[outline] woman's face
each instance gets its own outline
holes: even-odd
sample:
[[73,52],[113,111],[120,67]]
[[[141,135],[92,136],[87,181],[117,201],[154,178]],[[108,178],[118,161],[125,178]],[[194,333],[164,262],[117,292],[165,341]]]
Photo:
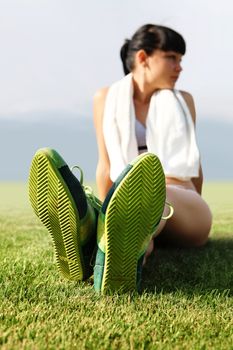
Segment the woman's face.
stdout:
[[146,63],[147,71],[146,76],[147,82],[153,86],[157,89],[162,89],[166,88],[173,89],[177,80],[178,80],[180,74],[182,70],[181,63],[182,55],[176,52],[172,51],[167,51],[167,52],[160,50],[156,50],[152,55],[146,57]]

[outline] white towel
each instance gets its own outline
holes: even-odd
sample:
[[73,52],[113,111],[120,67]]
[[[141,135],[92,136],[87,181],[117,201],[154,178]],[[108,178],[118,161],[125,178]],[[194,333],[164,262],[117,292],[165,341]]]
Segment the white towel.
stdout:
[[[179,90],[164,89],[154,93],[151,98],[146,123],[146,139],[148,151],[157,155],[161,162],[166,176],[186,180],[192,177],[197,177],[199,172],[200,158],[199,151],[197,146],[194,125],[189,109]],[[104,112],[103,126],[103,130],[105,142],[110,161],[110,177],[113,182],[118,176],[128,163],[138,155],[138,149],[135,131],[135,115],[133,101],[133,88],[132,75],[131,73],[112,85],[109,89],[106,100]]]

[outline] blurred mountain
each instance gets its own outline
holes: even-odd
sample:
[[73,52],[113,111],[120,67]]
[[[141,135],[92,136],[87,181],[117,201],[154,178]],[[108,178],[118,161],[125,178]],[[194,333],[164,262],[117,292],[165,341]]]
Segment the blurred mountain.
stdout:
[[210,180],[221,180],[228,181],[233,180],[233,159],[232,155],[233,145],[233,122],[229,122],[213,119],[207,118],[209,119],[203,119],[198,120],[197,127],[197,139],[199,147],[201,154],[202,166],[205,179]]
[[0,180],[20,180],[24,181],[27,179],[32,157],[39,148],[48,147],[56,149],[66,161],[69,166],[77,164],[81,166],[85,175],[84,179],[91,180],[95,179],[95,169],[97,161],[97,149],[94,128],[91,118],[85,117],[81,117],[70,115],[60,115],[51,117],[50,113],[43,113],[39,119],[34,114],[31,119],[27,118],[23,119],[9,118],[9,120],[4,119],[0,119],[0,153],[1,157],[0,176]]
[[[91,118],[62,113],[42,113],[35,113],[25,118],[0,118],[0,156],[1,160],[0,173],[0,181],[25,181],[27,180],[31,159],[38,148],[45,147],[55,148],[63,157],[70,166],[76,164],[80,165],[83,168],[86,180],[91,181],[95,179],[95,170],[97,162],[97,148],[93,122]],[[210,180],[233,180],[233,164],[232,160],[233,138],[233,123],[229,123],[215,120],[200,118],[197,127],[197,138],[202,157],[202,162],[205,179]]]

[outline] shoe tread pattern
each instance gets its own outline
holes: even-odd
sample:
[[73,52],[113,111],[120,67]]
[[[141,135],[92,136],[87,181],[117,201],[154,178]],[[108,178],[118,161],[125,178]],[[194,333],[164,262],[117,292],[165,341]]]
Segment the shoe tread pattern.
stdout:
[[56,262],[59,269],[63,276],[71,280],[83,280],[84,275],[82,258],[82,254],[80,250],[79,237],[80,222],[77,213],[75,212],[74,205],[69,197],[68,192],[69,191],[63,181],[55,171],[45,154],[41,153],[36,155],[32,162],[29,179],[29,196],[31,204],[36,214],[51,234],[52,239],[55,250]]
[[123,180],[112,197],[107,208],[105,225],[106,241],[106,250],[105,267],[102,285],[102,292],[109,290],[126,292],[135,290],[137,281],[137,265],[141,248],[144,241],[152,236],[154,226],[160,219],[163,212],[166,194],[165,193],[165,179],[161,164],[157,157],[149,155],[140,162],[134,165],[133,170],[130,171]]

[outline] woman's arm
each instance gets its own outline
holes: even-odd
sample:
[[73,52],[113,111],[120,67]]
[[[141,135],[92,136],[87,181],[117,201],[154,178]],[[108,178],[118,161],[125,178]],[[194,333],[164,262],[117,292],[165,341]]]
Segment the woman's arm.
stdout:
[[106,97],[109,88],[104,88],[99,90],[98,90],[94,97],[94,123],[96,134],[98,149],[98,162],[96,172],[96,179],[99,197],[103,201],[107,195],[108,191],[112,185],[112,182],[110,178],[110,164],[108,155],[105,144],[103,132],[103,116]]
[[[192,95],[187,92],[181,91],[182,95],[186,102],[191,114],[194,124],[195,127],[196,125],[196,114],[194,101]],[[202,167],[200,163],[199,174],[200,175],[196,178],[192,178],[191,180],[198,193],[201,195],[202,191],[203,180],[203,176]]]
[[198,178],[192,178],[192,182],[194,186],[195,187],[197,192],[201,195],[202,193],[203,178],[203,174],[201,164],[199,170],[199,174]]

